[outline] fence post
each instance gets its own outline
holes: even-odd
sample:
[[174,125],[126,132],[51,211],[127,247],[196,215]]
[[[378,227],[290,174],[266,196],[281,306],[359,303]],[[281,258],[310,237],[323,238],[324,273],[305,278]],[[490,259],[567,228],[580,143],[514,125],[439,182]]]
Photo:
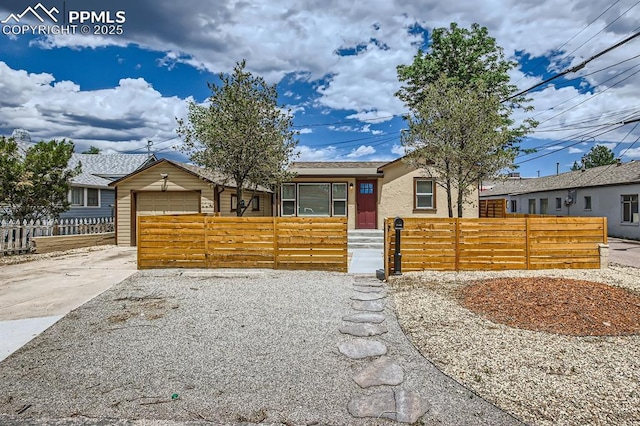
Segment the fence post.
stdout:
[[455,224],[454,238],[455,244],[455,270],[457,273],[460,269],[460,264],[459,266],[460,260],[460,218],[454,218]]
[[531,270],[531,249],[530,228],[530,218],[526,216],[525,220],[525,224],[526,244],[526,250],[525,254],[526,258],[526,266],[527,270]]
[[274,216],[273,219],[272,223],[273,231],[273,264],[274,264],[273,268],[274,270],[278,270],[279,265],[278,260],[278,253],[279,249],[278,244],[278,222],[280,218]]
[[204,227],[204,240],[205,260],[206,268],[210,268],[211,267],[209,263],[210,259],[209,250],[208,232],[209,217],[205,215],[204,217],[203,215]]

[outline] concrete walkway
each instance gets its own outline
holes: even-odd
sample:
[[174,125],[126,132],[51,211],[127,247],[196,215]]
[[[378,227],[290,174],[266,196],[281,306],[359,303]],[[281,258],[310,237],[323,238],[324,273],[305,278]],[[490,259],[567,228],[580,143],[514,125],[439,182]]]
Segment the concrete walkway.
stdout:
[[384,254],[383,250],[375,249],[350,249],[352,256],[348,268],[348,272],[352,274],[371,274],[375,275],[376,270],[384,268],[384,260],[383,258]]
[[4,359],[69,312],[136,272],[135,248],[124,248],[113,246],[106,246],[89,250],[80,250],[58,257],[50,257],[46,256],[39,260],[23,263],[0,266],[0,361]]

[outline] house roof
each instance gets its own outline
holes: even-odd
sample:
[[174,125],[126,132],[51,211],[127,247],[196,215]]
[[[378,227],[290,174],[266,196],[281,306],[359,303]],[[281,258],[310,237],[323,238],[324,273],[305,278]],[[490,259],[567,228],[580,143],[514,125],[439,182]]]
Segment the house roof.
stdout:
[[376,176],[380,174],[379,168],[388,163],[386,162],[293,162],[290,167],[289,170],[295,173],[299,176]]
[[608,165],[538,178],[524,179],[510,179],[496,183],[492,188],[482,191],[480,197],[503,195],[514,195],[566,189],[570,189],[601,186],[622,185],[640,183],[640,162],[635,161],[625,163]]
[[80,163],[82,167],[82,172],[71,180],[71,185],[82,186],[99,186],[104,187],[108,186],[110,182],[117,178],[127,175],[143,166],[149,162],[155,160],[155,156],[150,157],[146,154],[81,154],[73,153],[68,165],[69,168],[74,168]]
[[[194,165],[167,159],[161,159],[147,165],[129,174],[109,183],[109,186],[115,186],[119,183],[132,177],[144,171],[164,163],[167,163],[196,177],[215,185],[222,185],[225,180],[222,174],[216,172],[212,172],[204,168]],[[270,189],[259,185],[257,189],[263,192],[272,192]],[[230,187],[234,187],[227,183],[225,186]]]

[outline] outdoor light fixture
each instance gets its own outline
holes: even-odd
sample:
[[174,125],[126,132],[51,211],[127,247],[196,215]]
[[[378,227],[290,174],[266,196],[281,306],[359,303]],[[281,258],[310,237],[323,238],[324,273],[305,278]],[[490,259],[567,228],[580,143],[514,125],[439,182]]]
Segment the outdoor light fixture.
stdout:
[[353,190],[354,186],[354,184],[352,183],[349,184],[349,189],[352,190]]
[[167,190],[167,184],[168,174],[166,173],[161,173],[160,175],[163,181],[161,188],[161,191],[164,192]]

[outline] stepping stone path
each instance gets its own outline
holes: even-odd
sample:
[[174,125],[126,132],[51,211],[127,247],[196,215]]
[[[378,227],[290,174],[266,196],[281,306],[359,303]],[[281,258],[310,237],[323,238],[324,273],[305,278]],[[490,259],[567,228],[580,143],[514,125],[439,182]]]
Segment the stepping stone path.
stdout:
[[354,398],[348,403],[348,410],[351,415],[355,417],[381,417],[405,423],[414,423],[429,410],[430,404],[413,392],[402,390],[396,391],[386,391]]
[[386,345],[378,341],[359,338],[343,342],[338,345],[339,351],[344,355],[352,359],[359,359],[384,355],[387,353],[387,349]]
[[370,324],[364,323],[362,324],[355,324],[343,326],[339,328],[339,331],[344,334],[348,334],[359,337],[364,337],[380,335],[389,332],[386,326],[375,324]]
[[[357,360],[378,357],[364,366],[352,379],[362,389],[374,386],[400,386],[404,381],[404,369],[387,355],[387,345],[377,340],[364,338],[388,333],[387,327],[381,324],[385,321],[386,292],[382,283],[372,278],[356,277],[354,284],[354,294],[351,298],[353,310],[360,312],[347,315],[342,318],[346,324],[338,328],[341,333],[357,337],[343,342],[338,345],[339,352],[351,359]],[[430,404],[416,393],[396,388],[367,395],[355,396],[348,404],[348,411],[352,416],[362,418],[368,417],[389,419],[404,423],[415,423],[429,410]]]
[[384,298],[386,297],[386,293],[356,293],[355,295],[351,297],[352,300],[365,301],[379,300]]
[[360,323],[372,323],[379,324],[385,321],[385,316],[381,314],[375,313],[357,313],[352,315],[344,316],[342,319],[347,322]]
[[362,293],[381,293],[382,289],[380,288],[370,287],[372,288],[366,287],[356,287],[353,289],[357,292]]
[[352,303],[352,307],[354,310],[361,311],[377,312],[381,312],[385,309],[386,302],[382,300],[376,300],[374,301],[355,301]]
[[383,284],[379,282],[365,281],[356,281],[353,285],[357,287],[363,287],[382,288]]
[[391,385],[392,386],[401,384],[404,380],[404,370],[389,357],[381,357],[370,363],[362,370],[353,377],[354,381],[362,388],[367,388],[372,386],[387,385]]

